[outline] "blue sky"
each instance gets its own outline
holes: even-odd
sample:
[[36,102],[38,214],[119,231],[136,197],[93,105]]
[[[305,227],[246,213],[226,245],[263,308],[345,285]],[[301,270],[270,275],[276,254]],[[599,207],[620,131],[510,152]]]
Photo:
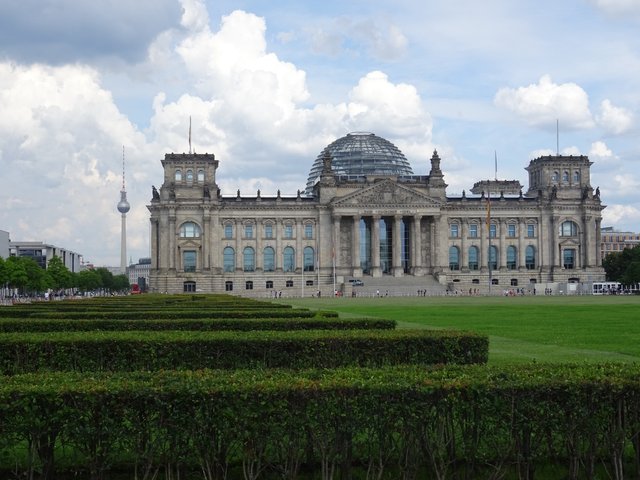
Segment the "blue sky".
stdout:
[[292,195],[304,187],[311,164],[325,145],[351,131],[371,131],[395,143],[405,153],[416,174],[426,174],[432,150],[438,148],[450,196],[468,192],[475,181],[494,177],[494,154],[498,157],[498,178],[527,181],[525,168],[531,158],[556,151],[556,121],[561,153],[588,155],[593,162],[591,184],[600,187],[605,205],[604,224],[623,230],[640,231],[640,80],[640,0],[538,0],[378,1],[154,0],[87,2],[72,0],[24,0],[0,3],[0,229],[9,231],[13,240],[40,240],[73,249],[97,265],[118,265],[120,217],[115,207],[119,199],[123,144],[127,165],[129,255],[134,259],[148,255],[148,210],[152,186],[162,184],[161,160],[165,153],[188,151],[188,116],[192,116],[193,146],[198,153],[213,152],[220,161],[217,179],[223,194],[281,192]]

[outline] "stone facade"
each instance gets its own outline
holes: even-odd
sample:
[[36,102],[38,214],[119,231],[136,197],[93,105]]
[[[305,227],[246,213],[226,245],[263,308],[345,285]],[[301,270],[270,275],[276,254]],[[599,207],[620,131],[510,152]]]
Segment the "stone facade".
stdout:
[[151,251],[150,291],[160,292],[228,292],[236,294],[265,296],[277,291],[331,294],[334,288],[342,289],[353,278],[372,280],[382,278],[400,283],[410,277],[422,278],[445,288],[486,290],[492,284],[499,288],[530,287],[533,283],[564,282],[586,282],[604,279],[599,245],[602,205],[598,191],[590,185],[590,160],[584,156],[547,156],[532,160],[527,168],[530,183],[527,192],[476,195],[448,197],[438,155],[433,153],[429,175],[334,175],[328,154],[311,195],[280,196],[244,195],[222,196],[215,181],[219,162],[212,154],[167,154],[163,160],[164,182],[158,191],[154,186],[150,205]]

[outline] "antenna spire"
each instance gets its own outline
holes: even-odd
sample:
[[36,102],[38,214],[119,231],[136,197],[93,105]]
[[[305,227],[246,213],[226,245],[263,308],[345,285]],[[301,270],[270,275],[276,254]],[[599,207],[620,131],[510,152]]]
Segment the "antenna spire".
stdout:
[[122,191],[125,191],[125,148],[123,144],[122,151]]
[[494,167],[495,171],[494,176],[495,174],[495,178],[496,182],[498,180],[497,175],[497,168],[498,170],[497,163],[497,152],[498,151],[494,150]]

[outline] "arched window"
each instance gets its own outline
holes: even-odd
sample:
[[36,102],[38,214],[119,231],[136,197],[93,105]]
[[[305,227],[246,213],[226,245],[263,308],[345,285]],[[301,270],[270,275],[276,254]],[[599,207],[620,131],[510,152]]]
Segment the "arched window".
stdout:
[[255,271],[255,250],[251,247],[245,247],[243,251],[243,270],[246,272],[251,272]]
[[449,249],[449,266],[450,270],[458,270],[460,269],[459,256],[460,258],[459,251],[459,250],[457,246],[451,246]]
[[580,172],[576,170],[576,171],[573,172],[573,182],[575,183],[579,183],[580,181]]
[[204,182],[205,178],[205,173],[203,169],[199,169],[197,172],[197,181],[201,183]]
[[182,173],[180,169],[177,169],[175,172],[174,177],[176,182],[181,182],[182,180]]
[[285,247],[283,253],[283,272],[293,272],[295,269],[295,250],[291,247]]
[[201,230],[198,224],[191,222],[186,222],[181,225],[180,230],[180,238],[196,238],[201,236]]
[[517,250],[515,246],[510,246],[508,247],[507,248],[507,253],[506,251],[507,257],[506,261],[507,263],[507,269],[511,270],[515,270],[517,267]]
[[271,247],[266,247],[263,251],[263,270],[266,272],[273,272],[275,269],[275,250]]
[[552,182],[558,182],[559,178],[559,173],[558,171],[554,171],[552,175]]
[[192,183],[194,178],[193,175],[193,171],[190,169],[186,171],[186,180],[188,183]]
[[470,248],[469,246],[468,257],[468,268],[471,270],[478,270],[479,268],[479,251],[477,246],[471,246]]
[[306,246],[303,251],[303,266],[305,272],[309,272],[314,271],[314,250],[311,246]]
[[525,265],[527,270],[532,270],[536,268],[536,252],[535,247],[534,247],[530,245],[526,247],[525,254]]
[[497,247],[492,245],[489,249],[489,268],[492,270],[497,270],[498,266],[498,249]]
[[563,222],[560,227],[560,236],[566,237],[569,236],[577,236],[578,232],[578,228],[576,223],[572,221],[568,220],[564,222]]
[[563,183],[568,183],[569,181],[569,173],[568,171],[564,171],[562,175],[562,179]]
[[223,251],[223,267],[225,272],[235,272],[235,250],[231,247],[225,247]]

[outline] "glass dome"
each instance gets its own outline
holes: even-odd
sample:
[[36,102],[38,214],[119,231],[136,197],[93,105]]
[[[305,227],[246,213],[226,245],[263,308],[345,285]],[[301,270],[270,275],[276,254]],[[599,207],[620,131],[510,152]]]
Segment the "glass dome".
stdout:
[[404,155],[397,147],[387,140],[367,132],[353,132],[332,142],[318,155],[309,173],[305,193],[311,194],[314,185],[319,178],[323,167],[323,158],[328,152],[332,159],[332,169],[336,175],[414,175],[411,167]]

